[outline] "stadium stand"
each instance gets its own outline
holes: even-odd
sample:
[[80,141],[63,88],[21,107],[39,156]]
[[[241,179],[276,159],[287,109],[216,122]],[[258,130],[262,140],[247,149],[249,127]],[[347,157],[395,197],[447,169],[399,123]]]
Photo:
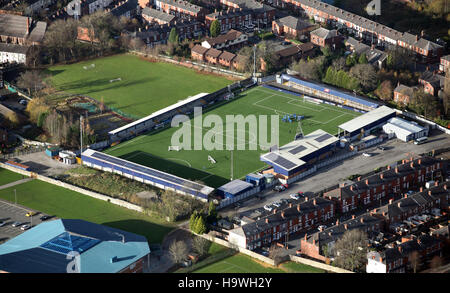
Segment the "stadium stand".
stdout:
[[144,166],[96,151],[89,149],[81,154],[83,165],[101,170],[118,174],[140,182],[152,185],[165,190],[172,190],[178,193],[192,196],[205,202],[208,198],[208,196],[215,190],[211,187],[200,184],[160,171]]
[[281,175],[286,178],[290,178],[295,176],[304,170],[318,160],[328,156],[335,147],[339,139],[336,137],[320,129],[319,129],[298,140],[293,141],[281,147],[276,151],[269,152],[260,156],[260,160],[272,166],[275,174]]
[[343,92],[328,85],[315,83],[310,81],[306,81],[287,74],[283,74],[277,77],[277,83],[288,87],[289,88],[299,91],[304,94],[310,95],[336,104],[341,107],[353,110],[356,109],[363,113],[376,109],[380,105],[362,97]]
[[[381,107],[357,117],[338,126],[339,130],[339,137],[343,136],[349,140],[347,141],[352,141],[358,138],[362,138],[366,135],[369,135],[371,130],[373,129],[382,127],[388,120],[396,116],[396,111],[386,106],[381,106]],[[343,133],[340,133],[342,129]]]

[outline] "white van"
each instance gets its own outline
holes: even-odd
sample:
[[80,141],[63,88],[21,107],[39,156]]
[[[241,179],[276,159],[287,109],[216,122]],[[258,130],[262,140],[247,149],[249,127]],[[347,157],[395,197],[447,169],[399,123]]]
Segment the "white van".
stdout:
[[414,142],[415,145],[419,145],[426,142],[427,141],[427,137],[423,137],[416,139]]

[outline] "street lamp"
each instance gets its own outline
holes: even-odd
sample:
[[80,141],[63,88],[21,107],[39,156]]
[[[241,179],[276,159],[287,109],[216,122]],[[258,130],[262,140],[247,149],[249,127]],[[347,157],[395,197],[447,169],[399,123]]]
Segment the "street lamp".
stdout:
[[17,200],[16,189],[14,189],[15,197],[15,205],[17,205]]

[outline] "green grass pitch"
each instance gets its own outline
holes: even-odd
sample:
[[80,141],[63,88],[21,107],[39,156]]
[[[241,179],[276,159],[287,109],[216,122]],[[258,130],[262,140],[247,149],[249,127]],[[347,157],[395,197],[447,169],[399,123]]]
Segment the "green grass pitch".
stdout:
[[275,268],[270,267],[266,267],[256,262],[250,257],[246,255],[242,254],[236,254],[236,255],[229,257],[195,271],[193,273],[284,273],[285,271]]
[[155,217],[151,217],[101,200],[95,199],[85,195],[38,180],[33,180],[7,189],[0,190],[0,198],[11,202],[15,202],[14,189],[16,189],[18,204],[37,210],[43,213],[61,218],[72,219],[80,219],[124,230],[130,232],[145,236],[151,243],[160,243],[166,234],[170,232],[174,227],[169,225],[164,221]]
[[[61,65],[50,67],[47,72],[50,76],[50,84],[59,90],[73,94],[87,95],[100,101],[103,97],[105,104],[137,117],[143,117],[193,95],[203,92],[210,93],[220,89],[233,82],[225,78],[212,75],[199,74],[195,70],[162,62],[158,63],[147,61],[132,55],[125,54],[91,60],[68,65]],[[121,78],[121,81],[109,82],[111,80]],[[95,67],[89,66],[95,63]]]
[[[172,135],[178,128],[171,128],[152,134],[145,134],[106,150],[108,154],[116,156],[188,179],[199,180],[212,187],[217,187],[229,181],[231,174],[231,152],[226,150],[192,150],[168,151]],[[313,103],[303,101],[302,97],[297,96],[262,87],[256,87],[242,93],[240,97],[202,114],[215,114],[223,118],[224,123],[223,130],[227,131],[225,123],[225,115],[241,114],[245,117],[249,115],[279,115],[279,144],[283,145],[293,140],[297,127],[297,123],[282,122],[281,118],[286,114],[296,114],[305,116],[302,125],[303,132],[307,134],[318,129],[322,129],[335,135],[338,130],[337,125],[352,119],[360,114],[356,112],[325,104],[318,105]],[[247,146],[246,150],[233,150],[233,179],[242,177],[249,173],[262,169],[266,165],[258,159],[260,155],[268,150],[249,150]],[[247,128],[246,141],[255,140],[255,135],[249,135]],[[214,165],[208,161],[209,154],[218,162]],[[235,131],[235,146],[246,142],[237,141],[237,131]],[[205,127],[201,130],[205,133],[209,130]],[[226,141],[227,132],[225,132],[224,141]]]
[[0,168],[0,186],[16,181],[20,180],[27,177],[21,175],[17,173],[15,173],[6,169]]

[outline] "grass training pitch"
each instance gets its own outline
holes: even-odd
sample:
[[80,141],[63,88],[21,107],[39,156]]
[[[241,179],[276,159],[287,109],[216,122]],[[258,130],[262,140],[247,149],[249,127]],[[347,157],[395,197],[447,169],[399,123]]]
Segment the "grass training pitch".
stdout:
[[250,257],[246,255],[242,254],[236,254],[236,255],[229,257],[195,271],[193,273],[283,273],[286,272],[280,269],[262,265],[255,261]]
[[106,105],[137,117],[143,117],[177,102],[202,92],[211,93],[232,83],[232,81],[218,76],[197,73],[195,70],[162,62],[153,62],[131,55],[123,54],[86,61],[68,65],[57,65],[49,68],[50,82],[56,89],[67,93],[84,95],[94,98],[99,101],[103,100]]
[[61,218],[72,219],[80,219],[112,227],[145,236],[150,243],[160,243],[166,234],[170,232],[174,227],[169,225],[161,219],[149,216],[100,200],[48,183],[38,180],[33,180],[6,189],[0,190],[0,198],[14,203],[14,189],[16,189],[18,204],[40,211],[43,213]]
[[13,182],[20,180],[24,178],[25,177],[20,174],[16,173],[3,168],[0,168],[0,186]]
[[[270,115],[279,115],[279,145],[283,145],[293,140],[298,126],[297,122],[282,122],[281,118],[286,114],[294,114],[306,116],[302,122],[302,128],[305,135],[318,129],[322,129],[332,134],[336,134],[338,130],[337,126],[360,115],[358,112],[353,111],[326,104],[316,104],[306,101],[301,97],[262,87],[256,87],[241,94],[238,98],[211,109],[207,113],[203,112],[203,117],[214,114],[220,116],[223,121],[223,133],[224,150],[192,150],[168,151],[172,136],[179,128],[170,128],[159,132],[142,135],[108,149],[106,153],[191,180],[200,180],[212,187],[217,187],[227,182],[231,176],[231,152],[225,149],[226,137],[231,136],[234,140],[234,146],[246,144],[245,150],[233,150],[233,179],[242,177],[249,173],[262,169],[265,165],[259,158],[260,154],[268,152],[264,149],[249,150],[248,143],[258,138],[254,134],[250,134],[247,126],[245,135],[246,139],[238,141],[238,132],[235,128],[234,137],[226,122],[225,115],[242,115],[246,117],[250,115],[268,115],[268,124],[267,129],[271,130]],[[216,160],[215,164],[208,161],[208,154]],[[201,131],[205,134],[212,128],[203,127]],[[193,146],[193,138],[194,128],[192,127],[191,141]],[[195,123],[190,120],[191,126]]]

